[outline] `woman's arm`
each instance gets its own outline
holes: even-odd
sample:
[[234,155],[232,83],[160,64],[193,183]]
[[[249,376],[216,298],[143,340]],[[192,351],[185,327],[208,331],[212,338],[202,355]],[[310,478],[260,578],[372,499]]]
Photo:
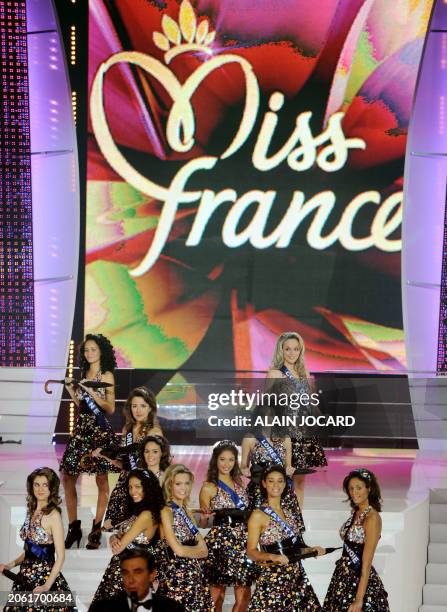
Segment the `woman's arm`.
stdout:
[[178,541],[173,530],[173,514],[171,509],[167,507],[164,507],[161,513],[162,522],[164,537],[172,551],[179,557],[192,558],[196,558],[198,559],[207,557],[208,551],[206,544],[202,536],[200,534],[196,535],[198,542],[195,546],[184,546]]
[[[101,409],[109,415],[113,415],[115,408],[115,393],[114,386],[106,388],[106,395],[105,400],[96,392],[91,389],[80,384],[83,390],[87,392],[94,400]],[[102,374],[101,381],[110,383],[114,385],[114,375],[110,372],[106,372]]]
[[55,508],[46,518],[47,519],[45,528],[52,536],[55,548],[56,558],[49,576],[44,584],[35,588],[32,592],[36,593],[49,591],[61,571],[65,558],[65,554],[64,533],[61,515]]
[[363,604],[363,599],[366,592],[368,582],[373,559],[375,552],[381,533],[381,516],[376,512],[368,515],[364,521],[365,539],[365,544],[362,556],[362,568],[361,575],[356,595],[355,601],[349,607],[348,612],[362,612]]
[[211,500],[215,496],[217,492],[217,488],[215,484],[210,482],[204,482],[201,488],[199,496],[199,501],[201,512],[200,527],[204,528],[208,526],[208,521],[210,516],[214,514],[210,507]]
[[151,539],[155,532],[157,526],[153,520],[152,514],[148,509],[139,514],[136,520],[127,532],[113,540],[112,545],[112,551],[115,555],[119,554],[132,542],[137,538],[137,536],[143,532],[147,532],[151,535],[147,536]]
[[76,406],[79,406],[79,400],[77,396],[76,395],[73,385],[71,384],[74,379],[73,378],[65,377],[65,388],[68,392],[72,401],[74,402]]
[[286,457],[285,461],[286,461],[285,469],[288,476],[292,476],[294,472],[294,468],[292,466],[292,444],[290,436],[286,436],[284,439],[284,444],[286,452]]
[[8,563],[4,564],[0,564],[0,573],[2,573],[4,569],[8,569],[9,570],[15,567],[21,563],[24,559],[25,558],[25,554],[23,551],[20,556],[14,560]]
[[244,437],[242,441],[241,467],[241,471],[244,476],[250,477],[250,453],[255,443],[255,438],[251,437]]
[[265,382],[265,390],[267,391],[273,387],[275,383],[273,379],[278,379],[283,378],[283,375],[281,371],[277,369],[269,369],[267,373],[267,376]]
[[277,564],[284,565],[289,562],[288,558],[284,555],[280,555],[259,551],[257,548],[261,534],[266,528],[268,519],[262,511],[258,510],[254,510],[251,515],[248,522],[248,531],[247,554],[250,559],[256,562],[271,562]]

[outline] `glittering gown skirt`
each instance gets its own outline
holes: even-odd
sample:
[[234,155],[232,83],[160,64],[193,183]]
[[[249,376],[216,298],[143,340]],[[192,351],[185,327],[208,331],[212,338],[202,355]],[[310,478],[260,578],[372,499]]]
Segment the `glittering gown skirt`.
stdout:
[[[360,578],[360,573],[355,570],[348,556],[344,553],[336,563],[335,569],[325,598],[324,607],[324,612],[347,612],[350,606],[355,599]],[[387,595],[383,583],[373,566],[370,571],[362,612],[390,612]]]
[[106,460],[98,457],[89,457],[88,465],[81,466],[81,460],[83,457],[97,448],[108,448],[116,445],[116,438],[110,423],[105,418],[105,428],[101,429],[95,415],[90,410],[87,406],[84,400],[80,400],[79,412],[74,432],[68,443],[62,458],[60,466],[60,470],[70,475],[78,475],[79,473],[98,474],[104,474],[110,472],[120,472],[119,468],[115,467]]
[[117,525],[123,521],[128,514],[127,480],[129,472],[123,469],[120,473],[118,480],[110,496],[109,501],[103,522],[110,520],[112,525]]
[[[46,532],[41,526],[41,519],[43,515],[42,513],[32,521],[28,515],[19,535],[26,541],[25,548],[25,559],[21,562],[18,573],[27,583],[31,591],[37,586],[43,585],[50,575],[54,562],[54,545]],[[52,594],[57,591],[61,591],[65,593],[70,593],[70,589],[64,576],[60,572],[48,593]],[[74,607],[65,607],[61,606],[55,607],[50,606],[40,607],[35,606],[32,608],[33,612],[39,609],[48,612],[72,612],[77,609]],[[27,606],[6,606],[2,609],[6,612],[27,612],[31,608]],[[11,593],[23,592],[26,588],[17,582],[12,585]],[[30,542],[39,554],[40,558],[31,552],[29,548]],[[74,597],[71,593],[72,601],[74,601]]]
[[259,577],[256,582],[256,588],[248,608],[248,612],[318,612],[322,609],[315,593],[300,562],[295,562],[284,566],[276,565],[266,565],[262,567]]
[[[124,587],[120,567],[120,559],[119,555],[113,555],[106,569],[99,585],[93,597],[92,603],[101,600],[106,600],[124,591]],[[126,547],[129,549],[136,547],[145,549],[153,556],[159,569],[158,572],[160,578],[160,569],[165,563],[166,549],[163,541],[160,538],[158,529],[150,541],[143,533],[139,534],[135,540]],[[123,534],[128,531],[138,517],[132,516],[120,525],[119,534]]]

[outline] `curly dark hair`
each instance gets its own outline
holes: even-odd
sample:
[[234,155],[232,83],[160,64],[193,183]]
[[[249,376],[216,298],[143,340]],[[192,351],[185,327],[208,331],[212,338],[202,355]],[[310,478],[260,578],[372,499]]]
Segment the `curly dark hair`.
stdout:
[[143,435],[144,435],[153,428],[155,424],[159,425],[156,419],[157,407],[155,394],[149,388],[142,386],[132,390],[129,395],[123,408],[123,415],[125,418],[125,429],[127,432],[131,431],[136,422],[132,414],[131,406],[132,400],[136,397],[142,398],[144,402],[148,404],[150,408],[146,423],[143,428]]
[[207,476],[207,481],[217,485],[219,475],[217,462],[220,455],[225,451],[229,451],[233,454],[235,461],[234,466],[230,473],[231,477],[236,484],[242,485],[241,472],[238,457],[238,450],[235,444],[227,439],[218,443],[214,448],[209,462]]
[[264,500],[268,499],[267,491],[263,483],[269,474],[273,473],[279,473],[283,475],[285,482],[285,487],[281,495],[281,499],[284,499],[286,497],[288,490],[288,479],[285,468],[281,465],[277,464],[274,464],[266,468],[262,476],[262,479],[260,483],[260,491],[262,496]]
[[377,512],[381,512],[381,508],[382,500],[380,488],[378,481],[374,473],[364,468],[360,468],[350,472],[343,480],[343,489],[348,497],[345,501],[349,501],[351,506],[354,510],[358,510],[358,507],[352,500],[349,493],[349,483],[354,478],[361,480],[369,491],[368,498],[368,502]]
[[[161,524],[160,512],[165,505],[165,503],[161,487],[157,478],[152,472],[136,468],[130,471],[126,481],[127,506],[129,509],[130,515],[134,515],[138,516],[142,511],[149,510],[151,513],[155,524]],[[140,502],[135,503],[129,494],[129,482],[131,478],[137,478],[141,483],[143,487],[143,498]]]
[[113,373],[117,365],[113,346],[108,338],[101,334],[87,334],[79,348],[79,367],[81,371],[81,377],[85,377],[89,367],[89,365],[84,355],[85,343],[90,340],[95,342],[98,346],[101,354],[100,359],[100,368],[102,373],[109,371]]
[[61,513],[60,504],[61,506],[62,501],[59,495],[60,480],[57,474],[50,467],[42,467],[36,469],[28,475],[26,484],[27,490],[27,511],[32,517],[37,507],[37,500],[34,494],[33,485],[35,478],[39,476],[44,476],[47,478],[50,494],[48,500],[47,506],[42,509],[43,513],[46,515],[50,514],[54,509]]
[[153,435],[149,435],[144,438],[140,443],[139,452],[139,466],[143,469],[148,469],[144,461],[144,450],[147,443],[152,442],[158,445],[161,449],[160,468],[163,472],[168,468],[171,463],[172,459],[169,443],[167,439],[161,436]]

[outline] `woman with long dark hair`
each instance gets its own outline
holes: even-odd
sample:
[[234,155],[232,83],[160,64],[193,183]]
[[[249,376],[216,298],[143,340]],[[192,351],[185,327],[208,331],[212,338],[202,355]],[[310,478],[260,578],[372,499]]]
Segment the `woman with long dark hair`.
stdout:
[[[319,412],[318,406],[313,406],[312,392],[309,375],[304,360],[305,348],[303,338],[296,332],[284,332],[278,337],[275,347],[270,368],[267,377],[267,387],[269,393],[275,393],[278,398],[282,393],[290,396],[301,396],[309,398],[297,403],[295,407],[289,406],[288,414],[300,417],[313,412]],[[295,469],[293,479],[294,487],[298,497],[300,508],[303,509],[304,499],[305,475],[315,468],[327,466],[327,460],[322,446],[315,435],[310,435],[305,428],[296,427],[291,430],[292,448],[292,464]]]
[[170,446],[168,440],[162,436],[158,435],[148,435],[140,442],[140,450],[139,467],[152,472],[158,479],[161,485],[163,485],[164,475],[171,462],[171,457]]
[[361,468],[350,472],[343,481],[343,490],[347,494],[352,510],[351,517],[341,526],[340,535],[344,542],[343,553],[341,557],[337,562],[326,596],[324,606],[325,612],[389,612],[388,598],[382,582],[372,564],[376,548],[381,535],[382,524],[380,515],[382,502],[380,488],[375,474],[365,468]]
[[[87,334],[79,349],[79,365],[81,373],[81,385],[74,387],[72,378],[65,378],[66,386],[72,400],[79,408],[79,414],[74,428],[74,432],[67,445],[60,466],[65,493],[65,499],[69,523],[69,528],[65,543],[66,548],[70,548],[75,541],[79,544],[82,536],[81,521],[77,519],[77,500],[76,483],[80,473],[95,474],[98,490],[98,497],[95,517],[88,538],[87,548],[96,549],[100,546],[101,536],[101,524],[107,505],[109,492],[108,471],[120,471],[102,457],[94,457],[92,454],[95,449],[113,446],[115,442],[115,435],[107,417],[113,414],[115,409],[114,373],[116,362],[113,347],[108,339],[100,334]],[[93,390],[82,384],[85,380],[110,383],[110,388]]]
[[324,555],[324,549],[317,547],[303,549],[300,545],[300,528],[293,513],[280,502],[287,489],[287,474],[281,465],[273,465],[264,472],[260,488],[265,502],[260,508],[253,511],[248,523],[248,539],[247,550],[249,558],[261,565],[260,575],[256,582],[256,588],[251,600],[248,610],[255,612],[261,611],[278,612],[296,612],[300,610],[308,612],[319,612],[321,607],[299,559],[300,553],[313,551]]
[[[126,481],[129,471],[137,467],[140,459],[137,446],[147,435],[163,435],[156,417],[157,407],[155,395],[151,390],[145,387],[139,387],[132,390],[127,399],[123,411],[125,419],[125,424],[122,431],[121,447],[131,447],[135,449],[122,456],[123,460],[106,458],[113,466],[121,470],[118,480],[111,494],[104,521],[104,528],[108,529],[122,522],[127,513],[126,507],[127,491]],[[102,449],[98,448],[93,452],[93,456],[102,457]]]
[[163,485],[163,489],[166,505],[161,514],[162,519],[163,535],[168,547],[168,560],[166,564],[161,566],[162,575],[159,581],[159,588],[160,594],[175,600],[184,605],[186,612],[211,612],[215,611],[209,589],[206,585],[200,560],[206,558],[208,552],[206,544],[196,525],[193,517],[188,507],[194,479],[192,472],[182,464],[172,464],[166,471]]
[[[19,576],[28,584],[27,589],[20,582],[15,582],[12,589],[12,593],[19,591],[32,590],[33,594],[62,591],[69,597],[74,602],[67,583],[61,572],[65,557],[65,552],[59,493],[60,482],[56,473],[48,467],[44,467],[34,470],[27,478],[27,514],[25,522],[21,529],[20,534],[25,543],[24,552],[16,559],[6,564],[0,564],[0,574],[5,569],[11,569],[19,564]],[[8,606],[3,609],[8,612],[16,612],[20,610],[28,610],[32,605],[26,606]],[[54,607],[50,606],[43,608],[49,612],[73,610],[73,607]],[[35,610],[39,607],[36,603]]]
[[247,529],[246,523],[248,516],[249,499],[242,482],[237,448],[233,442],[225,440],[218,443],[214,448],[208,467],[207,480],[203,484],[199,496],[201,510],[205,516],[215,515],[213,525],[205,538],[208,549],[208,556],[205,561],[205,578],[210,587],[211,593],[217,612],[221,612],[227,586],[234,586],[235,602],[232,612],[244,612],[247,608],[251,595],[250,587],[256,576],[256,568],[248,558],[246,553]]
[[127,499],[128,517],[119,525],[117,534],[110,538],[113,555],[94,596],[93,601],[108,599],[117,595],[124,590],[120,568],[119,554],[127,548],[131,548],[135,546],[143,547],[154,556],[158,564],[163,565],[165,549],[160,536],[161,511],[164,506],[164,500],[161,488],[157,478],[150,472],[137,469],[129,471],[127,480],[128,500]]

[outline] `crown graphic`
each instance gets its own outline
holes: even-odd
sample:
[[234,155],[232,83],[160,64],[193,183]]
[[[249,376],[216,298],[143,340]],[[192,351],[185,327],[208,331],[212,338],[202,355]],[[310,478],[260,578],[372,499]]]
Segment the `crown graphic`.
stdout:
[[161,25],[163,32],[153,32],[153,39],[156,46],[163,51],[165,51],[164,58],[167,65],[176,56],[182,53],[190,51],[201,51],[211,56],[212,51],[209,46],[214,40],[216,35],[216,31],[209,31],[209,24],[207,18],[198,23],[194,10],[189,0],[182,0],[180,7],[178,25],[176,21],[167,15],[163,16]]

